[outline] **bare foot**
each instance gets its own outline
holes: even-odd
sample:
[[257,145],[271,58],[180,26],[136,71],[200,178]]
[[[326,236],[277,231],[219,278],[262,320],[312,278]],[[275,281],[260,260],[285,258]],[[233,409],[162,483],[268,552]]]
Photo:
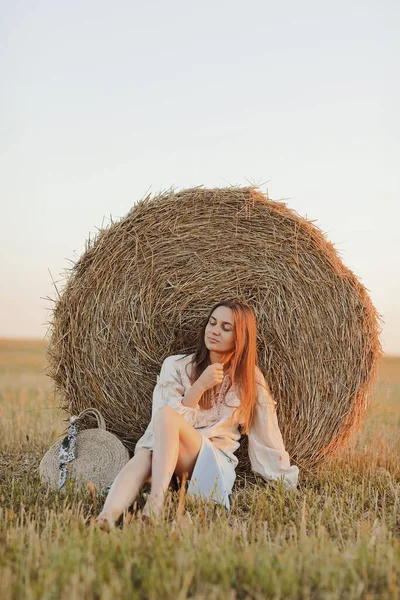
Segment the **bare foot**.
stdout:
[[149,522],[153,520],[158,521],[161,517],[163,513],[163,500],[156,500],[149,495],[147,499],[146,503],[142,511],[142,521]]
[[99,528],[100,529],[109,533],[111,529],[115,528],[115,524],[113,522],[111,518],[104,514],[101,514],[96,518],[95,523]]
[[141,517],[141,521],[146,524],[152,523],[151,522],[151,518],[149,516],[145,515],[142,514]]

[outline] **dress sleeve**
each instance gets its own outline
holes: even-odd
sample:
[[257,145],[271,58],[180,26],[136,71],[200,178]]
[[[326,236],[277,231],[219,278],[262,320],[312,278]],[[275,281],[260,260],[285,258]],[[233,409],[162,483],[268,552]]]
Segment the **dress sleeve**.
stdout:
[[175,356],[170,356],[165,359],[161,368],[160,374],[157,378],[157,383],[154,389],[153,396],[152,418],[157,410],[160,406],[170,405],[189,422],[195,426],[199,412],[199,405],[195,408],[189,407],[182,404],[182,400],[186,392],[185,388],[182,382],[178,371],[175,366]]
[[297,487],[299,471],[298,467],[290,464],[289,456],[285,448],[277,418],[276,403],[272,397],[266,385],[264,376],[258,370],[257,381],[257,399],[256,399],[254,420],[248,436],[248,452],[251,464],[251,470],[267,480],[276,480],[282,478],[286,489],[293,489]]

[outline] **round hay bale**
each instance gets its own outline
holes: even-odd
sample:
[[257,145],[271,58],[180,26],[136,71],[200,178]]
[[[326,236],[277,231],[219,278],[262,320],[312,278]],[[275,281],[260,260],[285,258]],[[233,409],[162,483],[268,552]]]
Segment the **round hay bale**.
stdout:
[[[361,281],[342,263],[335,248],[313,222],[301,217],[282,202],[272,201],[255,186],[208,189],[201,186],[177,192],[171,190],[140,200],[124,218],[101,230],[70,270],[63,292],[54,305],[48,351],[49,373],[62,397],[62,406],[72,415],[88,407],[98,408],[106,420],[107,428],[118,436],[131,452],[150,420],[152,393],[163,359],[172,354],[195,352],[198,326],[213,304],[223,299],[237,297],[247,302],[254,308],[257,318],[259,363],[277,403],[278,418],[286,448],[293,464],[310,471],[346,444],[351,433],[358,429],[375,381],[378,360],[381,355],[379,317]],[[236,474],[250,474],[246,435],[237,454],[239,461]]]

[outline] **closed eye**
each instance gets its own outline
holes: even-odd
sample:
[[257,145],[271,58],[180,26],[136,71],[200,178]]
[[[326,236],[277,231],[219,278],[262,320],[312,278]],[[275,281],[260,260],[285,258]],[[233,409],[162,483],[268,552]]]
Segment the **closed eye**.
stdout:
[[[216,322],[213,322],[211,321],[209,322],[211,326],[217,325],[216,324]],[[227,332],[232,331],[232,329],[228,329],[225,327],[223,328],[225,332],[226,330]]]

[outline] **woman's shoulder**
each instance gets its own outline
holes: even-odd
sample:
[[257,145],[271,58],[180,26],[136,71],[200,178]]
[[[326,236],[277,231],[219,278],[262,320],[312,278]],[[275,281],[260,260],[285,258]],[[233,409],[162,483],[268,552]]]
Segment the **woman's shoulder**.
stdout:
[[263,384],[265,380],[265,378],[260,368],[256,365],[255,368],[256,375],[256,379],[257,383]]
[[258,392],[258,396],[262,404],[266,404],[271,403],[275,405],[278,404],[272,396],[270,388],[267,382],[265,377],[260,368],[256,365],[256,381]]

